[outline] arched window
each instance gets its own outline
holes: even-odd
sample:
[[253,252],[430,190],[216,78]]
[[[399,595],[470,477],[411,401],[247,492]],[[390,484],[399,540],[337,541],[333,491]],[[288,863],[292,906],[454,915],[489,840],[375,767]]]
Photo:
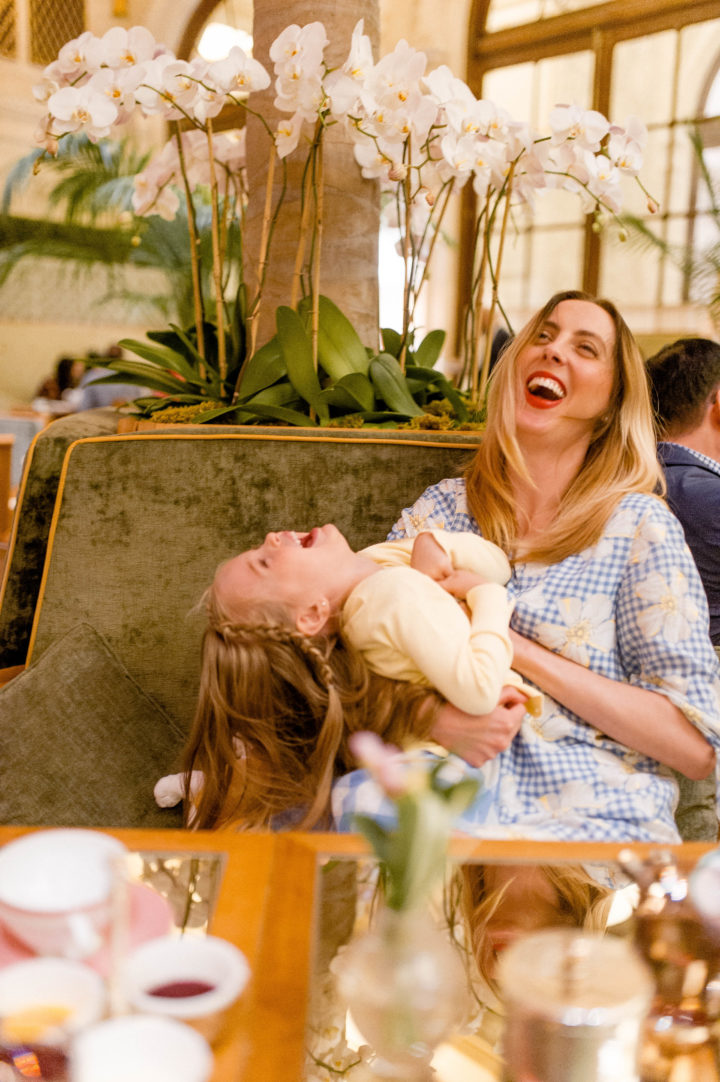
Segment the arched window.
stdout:
[[[618,0],[474,0],[470,24],[467,81],[475,93],[503,105],[514,115],[546,129],[549,110],[560,101],[595,109],[621,123],[631,114],[642,117],[650,130],[641,177],[661,207],[653,216],[635,201],[634,211],[666,245],[664,253],[658,245],[620,242],[612,232],[598,235],[571,200],[556,192],[540,200],[532,221],[519,220],[503,271],[503,297],[516,315],[538,307],[556,288],[580,287],[618,299],[625,310],[635,312],[637,329],[653,332],[685,325],[690,317],[686,304],[697,297],[676,255],[689,241],[697,251],[717,226],[702,199],[702,180],[690,134],[697,129],[705,148],[703,161],[716,176],[720,173],[720,22],[716,0]],[[468,275],[466,255],[460,274]]]

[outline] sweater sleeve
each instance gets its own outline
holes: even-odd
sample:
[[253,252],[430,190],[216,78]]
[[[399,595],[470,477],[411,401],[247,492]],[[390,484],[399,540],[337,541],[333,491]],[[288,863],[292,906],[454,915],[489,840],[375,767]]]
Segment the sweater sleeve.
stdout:
[[343,612],[343,630],[350,642],[363,653],[369,666],[375,671],[392,678],[430,685],[455,706],[472,714],[484,714],[495,708],[508,675],[512,654],[508,630],[510,608],[505,589],[493,582],[475,587],[468,594],[469,619],[455,600],[430,578],[410,568],[390,568],[365,579],[350,595]]
[[423,532],[429,532],[451,559],[455,569],[469,570],[500,585],[505,585],[510,577],[511,571],[509,562],[505,554],[499,547],[477,535],[469,532],[454,532],[433,528]]

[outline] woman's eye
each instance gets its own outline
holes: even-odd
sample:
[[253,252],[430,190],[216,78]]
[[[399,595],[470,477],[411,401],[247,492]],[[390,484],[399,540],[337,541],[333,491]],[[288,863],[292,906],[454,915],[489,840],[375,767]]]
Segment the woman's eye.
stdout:
[[550,333],[546,330],[539,332],[537,338],[538,342],[546,341],[550,341]]
[[595,346],[591,343],[581,343],[579,347],[580,350],[588,355],[593,356],[597,356],[597,351]]

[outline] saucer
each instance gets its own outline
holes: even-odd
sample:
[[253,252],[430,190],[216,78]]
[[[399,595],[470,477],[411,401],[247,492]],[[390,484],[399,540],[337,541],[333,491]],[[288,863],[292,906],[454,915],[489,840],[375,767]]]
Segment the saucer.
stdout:
[[[171,907],[167,900],[149,886],[134,883],[129,887],[130,914],[127,949],[135,947],[147,941],[166,934],[171,930],[173,924]],[[10,964],[32,958],[36,956],[32,949],[16,940],[6,927],[0,923],[0,968]],[[96,953],[84,959],[84,962],[103,976],[107,976],[110,970],[111,954],[109,943],[105,943]]]

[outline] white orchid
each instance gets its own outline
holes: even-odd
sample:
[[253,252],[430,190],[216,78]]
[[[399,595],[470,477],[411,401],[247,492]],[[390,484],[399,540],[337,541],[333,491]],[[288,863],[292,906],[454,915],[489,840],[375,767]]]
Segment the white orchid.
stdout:
[[198,72],[186,61],[179,60],[171,54],[164,54],[143,65],[142,78],[135,95],[136,100],[145,115],[158,115],[167,120],[180,119],[190,111],[199,91]]
[[87,60],[86,51],[95,38],[90,31],[85,31],[79,37],[68,42],[60,49],[57,60],[52,66],[55,72],[61,74],[65,81],[69,83],[85,73],[87,69]]
[[576,105],[558,105],[552,111],[549,118],[549,124],[552,131],[551,141],[555,145],[568,141],[575,142],[584,149],[594,152],[599,150],[602,141],[609,129],[609,122],[602,114],[594,110],[584,110]]
[[298,145],[304,122],[303,114],[298,112],[292,116],[281,120],[278,124],[275,134],[275,145],[277,154],[281,159],[286,157],[296,149]]
[[254,91],[265,90],[270,84],[270,77],[263,65],[246,54],[243,49],[238,46],[234,46],[226,58],[212,63],[208,67],[208,78],[212,85],[225,94],[237,94],[244,95]]
[[355,26],[352,36],[350,51],[346,60],[339,69],[329,74],[325,82],[326,91],[330,102],[331,113],[336,119],[343,120],[356,111],[360,91],[374,66],[374,60],[370,38],[364,34],[364,22],[361,18]]
[[108,135],[118,116],[118,108],[105,96],[87,84],[79,87],[63,87],[50,97],[48,104],[52,126],[52,135],[57,136],[71,132],[83,131],[93,143]]
[[621,172],[631,176],[637,176],[641,167],[648,134],[646,126],[639,118],[632,116],[627,119],[624,128],[611,125],[607,151],[609,157]]
[[135,94],[142,76],[142,69],[136,68],[114,70],[110,68],[101,68],[92,75],[86,86],[99,93],[105,95],[118,111],[114,124],[120,124],[126,122],[130,117],[136,106]]
[[113,69],[127,69],[153,59],[157,52],[158,46],[152,34],[145,28],[139,25],[128,30],[116,25],[106,32],[101,39],[91,35],[85,48],[86,59],[88,70],[95,71],[105,67]]

